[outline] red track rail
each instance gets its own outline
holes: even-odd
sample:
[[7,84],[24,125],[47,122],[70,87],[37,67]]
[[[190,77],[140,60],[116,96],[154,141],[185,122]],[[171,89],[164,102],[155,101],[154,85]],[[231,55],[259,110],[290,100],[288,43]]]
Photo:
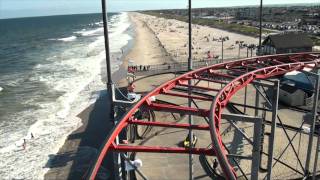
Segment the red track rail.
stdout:
[[[213,155],[217,156],[226,179],[236,179],[236,173],[230,165],[227,157],[227,153],[224,148],[220,134],[220,127],[222,112],[231,97],[239,90],[247,85],[255,79],[266,79],[274,76],[281,75],[294,70],[301,70],[306,67],[311,68],[317,67],[320,62],[320,53],[300,53],[298,54],[289,54],[265,56],[243,59],[235,61],[212,65],[213,66],[198,69],[184,74],[156,88],[145,96],[131,108],[123,118],[116,126],[107,138],[95,163],[90,172],[89,179],[95,179],[98,171],[106,154],[112,150],[130,152],[128,151],[139,152],[176,153],[187,153]],[[165,127],[177,128],[209,130],[211,137],[213,149],[197,148],[193,148],[189,149],[185,148],[149,146],[123,146],[114,144],[115,139],[119,134],[128,124],[134,124]],[[151,96],[166,95],[193,99],[208,100],[208,97],[204,97],[192,95],[188,95],[184,93],[172,93],[174,87],[184,87],[193,89],[195,91],[200,90],[204,91],[217,92],[217,90],[198,86],[189,87],[186,82],[191,79],[204,81],[222,83],[226,84],[223,88],[219,90],[212,104],[210,109],[201,109],[155,103],[150,101]],[[209,125],[199,125],[181,124],[152,122],[146,123],[133,119],[134,114],[139,108],[152,109],[156,111],[161,111],[188,114],[205,117],[209,117]],[[235,76],[222,72],[228,72],[238,73]]]

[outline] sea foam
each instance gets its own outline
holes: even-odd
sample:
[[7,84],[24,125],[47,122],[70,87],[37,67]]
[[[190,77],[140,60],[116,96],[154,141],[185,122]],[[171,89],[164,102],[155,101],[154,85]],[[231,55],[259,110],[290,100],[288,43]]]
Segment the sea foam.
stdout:
[[59,41],[70,42],[75,40],[78,38],[75,36],[71,36],[69,37],[54,39],[49,39],[51,40],[55,40]]
[[[102,82],[101,71],[105,59],[104,42],[101,30],[96,29],[94,33],[100,33],[99,37],[89,36],[86,38],[96,38],[93,42],[82,47],[76,46],[66,50],[60,54],[56,54],[55,57],[47,57],[53,62],[50,64],[39,64],[34,67],[34,71],[40,74],[35,78],[27,78],[31,81],[40,82],[44,83],[53,90],[63,94],[54,101],[43,103],[36,102],[32,100],[24,102],[33,105],[37,104],[41,109],[34,111],[24,111],[25,115],[32,114],[37,118],[34,124],[20,131],[14,130],[10,131],[8,142],[10,142],[10,138],[15,139],[12,143],[0,148],[0,173],[4,179],[43,179],[44,175],[51,167],[50,158],[55,155],[63,144],[69,134],[81,126],[81,120],[77,116],[83,109],[95,102],[99,95],[99,92],[105,88],[105,83]],[[114,40],[109,44],[113,52],[120,52],[122,47],[126,45],[131,37],[124,33],[130,24],[126,13],[122,13],[113,19],[114,23],[112,26],[110,37]],[[60,38],[59,41],[72,41],[76,39],[74,35],[66,38]],[[121,62],[113,60],[113,70],[117,70]],[[21,149],[21,143],[23,139],[27,140],[26,150]],[[20,114],[15,121],[23,123],[24,114]],[[86,53],[86,56],[79,56],[79,52]],[[32,132],[34,138],[29,137]],[[93,30],[86,34],[92,34]]]

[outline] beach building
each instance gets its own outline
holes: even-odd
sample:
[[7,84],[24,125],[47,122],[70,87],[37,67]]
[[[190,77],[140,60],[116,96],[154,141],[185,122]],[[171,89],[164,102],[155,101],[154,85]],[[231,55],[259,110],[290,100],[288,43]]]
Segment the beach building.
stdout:
[[293,33],[287,33],[285,34],[280,34],[270,35],[263,41],[262,46],[262,50],[261,55],[281,54],[286,53],[312,52],[313,43],[311,39],[305,34],[299,33],[301,34]]

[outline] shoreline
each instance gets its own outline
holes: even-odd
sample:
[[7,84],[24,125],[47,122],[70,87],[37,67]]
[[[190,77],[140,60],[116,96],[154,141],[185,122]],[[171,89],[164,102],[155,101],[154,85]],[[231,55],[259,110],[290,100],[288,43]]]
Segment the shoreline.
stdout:
[[[82,170],[86,170],[95,158],[100,147],[108,133],[113,127],[112,122],[108,121],[109,115],[108,109],[109,103],[106,94],[106,90],[102,90],[99,96],[95,102],[87,107],[76,116],[81,119],[81,126],[72,131],[66,138],[63,145],[60,147],[58,152],[51,157],[47,164],[49,168],[45,174],[43,179],[58,179],[81,178],[85,172]],[[135,63],[156,64],[161,59],[167,56],[161,48],[159,52],[159,47],[150,47],[150,55],[146,56],[140,56],[144,50],[141,47],[146,39],[152,39],[151,45],[156,38],[147,28],[142,27],[141,22],[135,19],[133,14],[129,13],[131,25],[127,31],[130,35],[134,34],[131,40],[124,48],[124,53],[121,58],[122,62],[118,70],[112,73],[114,83],[119,87],[126,87],[127,82],[126,80],[127,66],[130,59],[134,59]],[[101,79],[104,83],[106,79],[105,64],[101,68]],[[107,170],[104,171],[104,175],[110,175],[112,172],[113,166],[103,165]],[[160,54],[159,57],[153,57],[154,54]],[[150,61],[151,58],[154,61]]]
[[[76,114],[74,118],[79,118],[79,126],[74,129],[69,135],[67,135],[63,141],[63,143],[55,154],[49,156],[49,160],[46,165],[46,167],[49,166],[48,170],[44,173],[43,178],[46,179],[50,179],[59,177],[70,178],[70,174],[62,174],[54,170],[54,169],[59,167],[61,163],[65,165],[65,156],[69,156],[71,153],[76,156],[82,155],[84,151],[93,157],[96,155],[99,148],[106,135],[102,135],[90,138],[90,134],[96,134],[94,133],[85,132],[87,137],[81,137],[80,136],[81,140],[74,140],[74,138],[79,138],[79,134],[84,133],[88,128],[90,119],[101,119],[101,117],[108,117],[107,114],[101,114],[101,112],[106,112],[100,107],[109,106],[107,103],[106,89],[100,91],[98,96],[93,102],[89,102],[88,105],[81,110]],[[132,37],[128,42],[129,43],[120,49],[123,49],[123,55],[121,52],[113,54],[112,56],[118,57],[122,63],[119,65],[119,69],[112,73],[114,83],[118,83],[120,82],[124,85],[123,81],[125,77],[126,73],[126,67],[127,61],[125,57],[129,54],[134,45],[135,38],[135,34],[134,29],[132,22],[130,22],[131,24],[127,30],[124,33]],[[101,60],[101,67],[100,71],[101,75],[101,81],[106,85],[106,67],[105,60]],[[94,111],[98,111],[100,117],[91,117]],[[97,137],[101,138],[92,143],[86,140],[87,139],[97,139]],[[106,132],[110,131],[110,128],[105,129],[100,129],[100,132]],[[100,120],[95,127],[103,127]],[[105,127],[111,127],[112,128],[111,124],[105,124],[104,128]],[[69,170],[64,171],[67,172],[73,167],[69,167]],[[76,158],[71,160],[76,161]],[[90,161],[85,164],[90,164]],[[121,54],[120,57],[117,55]]]

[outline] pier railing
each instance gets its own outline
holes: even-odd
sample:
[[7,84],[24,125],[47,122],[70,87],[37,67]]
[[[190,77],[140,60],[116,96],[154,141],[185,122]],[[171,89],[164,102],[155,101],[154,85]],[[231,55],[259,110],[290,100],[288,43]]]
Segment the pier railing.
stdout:
[[[154,74],[170,73],[183,72],[188,70],[188,62],[179,62],[175,63],[167,63],[151,65],[133,65],[128,67],[128,71],[132,71],[137,76],[156,75]],[[193,61],[193,68],[196,69],[207,66],[213,65],[221,62],[221,59],[214,59],[212,60],[207,60]],[[226,59],[228,60],[223,60],[226,61],[230,61],[234,59]]]

